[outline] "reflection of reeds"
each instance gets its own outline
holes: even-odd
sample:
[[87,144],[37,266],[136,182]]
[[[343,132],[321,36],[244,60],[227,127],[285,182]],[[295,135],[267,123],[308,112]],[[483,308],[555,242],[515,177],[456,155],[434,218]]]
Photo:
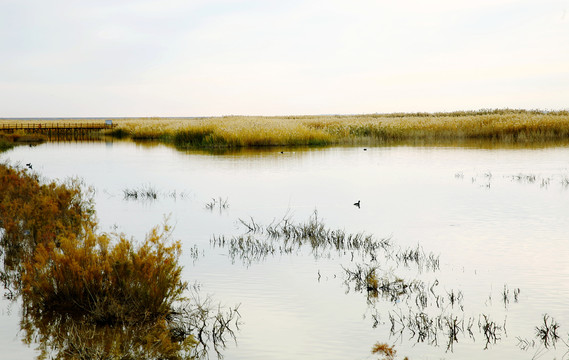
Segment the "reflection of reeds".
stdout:
[[[552,174],[548,176],[533,174],[518,173],[518,174],[504,176],[504,178],[510,179],[512,182],[516,182],[522,184],[537,184],[542,188],[548,188],[552,184],[560,184],[563,189],[569,188],[569,175],[562,173]],[[483,174],[476,174],[470,178],[473,184],[477,183],[484,187],[490,188],[492,180],[492,172],[487,172]],[[460,179],[464,178],[464,172],[459,172],[455,174],[455,178]],[[479,178],[483,179],[482,183],[479,182]]]
[[479,318],[479,322],[478,324],[484,336],[486,342],[484,350],[488,348],[489,344],[494,344],[501,339],[501,335],[502,331],[505,327],[498,325],[493,321],[492,321],[488,315],[482,313],[482,318]]
[[545,314],[543,317],[543,324],[536,327],[536,337],[541,341],[543,345],[547,348],[551,346],[555,346],[556,343],[560,338],[557,332],[559,328],[559,324],[552,318]]
[[[510,290],[506,284],[505,283],[504,288],[502,295],[502,300],[504,304],[504,307],[507,308],[509,303],[510,303]],[[513,299],[516,304],[519,300],[519,295],[521,291],[519,288],[515,288],[514,290],[513,288]]]
[[536,349],[533,359],[539,358],[552,348],[556,348],[558,342],[561,342],[567,350],[566,351],[562,358],[564,359],[569,353],[569,344],[562,339],[558,332],[560,325],[551,317],[547,314],[543,314],[543,323],[540,325],[535,327],[535,338],[530,340],[519,337],[516,338],[518,342],[518,346],[521,350],[526,351],[530,349]]
[[193,352],[193,356],[198,359],[207,358],[212,347],[219,358],[222,358],[222,350],[226,348],[228,341],[236,342],[236,337],[235,330],[239,329],[241,316],[239,312],[239,306],[232,308],[223,309],[212,300],[209,296],[201,298],[198,284],[191,287],[190,300],[178,308],[170,315],[170,321],[177,332],[183,339],[193,333],[196,341],[196,347]]
[[229,208],[228,198],[224,199],[221,197],[218,198],[212,198],[211,202],[206,203],[205,208],[208,210],[212,211],[216,208],[218,208],[220,212]]

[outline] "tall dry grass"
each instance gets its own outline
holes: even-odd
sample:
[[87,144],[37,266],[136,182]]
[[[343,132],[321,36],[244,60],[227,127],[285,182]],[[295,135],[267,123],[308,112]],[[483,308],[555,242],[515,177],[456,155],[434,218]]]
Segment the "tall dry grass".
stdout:
[[107,134],[119,137],[129,137],[136,140],[158,140],[163,142],[172,143],[181,148],[198,147],[239,147],[317,145],[352,144],[379,144],[402,141],[422,141],[435,142],[473,140],[488,140],[504,143],[518,143],[549,142],[569,139],[569,111],[553,111],[497,109],[497,110],[462,111],[446,113],[406,113],[357,115],[287,116],[264,117],[258,116],[233,116],[202,118],[126,118],[112,119],[117,127]]
[[482,110],[477,112],[435,113],[322,116],[258,117],[233,116],[215,118],[185,119],[174,119],[164,118],[116,120],[117,128],[126,133],[134,139],[156,139],[173,143],[180,147],[233,147],[289,145],[377,144],[401,141],[491,140],[496,142],[517,143],[544,142],[569,139],[569,111],[552,112],[513,110]]

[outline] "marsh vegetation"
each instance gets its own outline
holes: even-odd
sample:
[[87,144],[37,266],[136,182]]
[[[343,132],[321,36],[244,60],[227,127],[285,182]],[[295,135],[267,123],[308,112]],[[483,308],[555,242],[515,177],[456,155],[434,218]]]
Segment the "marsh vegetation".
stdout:
[[[211,246],[226,248],[232,261],[241,260],[247,267],[268,257],[299,254],[305,246],[315,258],[330,257],[332,252],[341,256],[349,253],[350,266],[341,266],[346,291],[365,294],[373,329],[388,318],[390,326],[390,335],[396,339],[402,338],[435,346],[445,345],[446,351],[453,351],[455,343],[469,339],[473,341],[478,337],[483,338],[484,349],[500,341],[506,329],[506,318],[497,322],[488,314],[469,314],[464,305],[464,295],[460,289],[449,289],[435,277],[432,281],[423,280],[421,275],[440,271],[440,260],[438,255],[426,252],[419,246],[408,248],[397,247],[391,238],[377,239],[373,236],[361,233],[350,234],[340,229],[328,229],[316,212],[305,222],[296,223],[287,216],[264,227],[253,219],[239,221],[246,230],[245,234],[228,239],[222,236],[212,236]],[[510,303],[510,289],[504,284],[503,300],[505,305]],[[413,268],[414,278],[406,278],[398,273]],[[392,304],[393,308],[384,313],[379,310],[385,302]],[[519,289],[514,289],[514,299],[518,302]],[[385,357],[393,358],[394,353],[387,352]],[[318,271],[318,280],[322,276]]]
[[463,113],[363,115],[359,116],[310,116],[261,118],[257,117],[228,117],[198,120],[179,123],[167,121],[161,124],[161,120],[136,123],[125,123],[126,130],[134,138],[170,138],[178,147],[197,146],[256,146],[279,145],[311,145],[385,143],[408,140],[423,141],[442,141],[452,139],[489,139],[501,142],[527,142],[566,139],[569,132],[569,114],[565,112],[550,113],[518,111],[481,111]]
[[47,140],[47,138],[40,134],[28,134],[20,132],[4,134],[0,132],[0,152],[5,151],[14,147],[18,145],[29,145],[38,144],[43,142]]
[[[484,109],[477,111],[461,111],[446,113],[404,113],[357,115],[303,116],[265,117],[253,116],[230,116],[206,118],[123,118],[113,119],[116,128],[106,130],[106,135],[122,139],[129,138],[136,140],[156,140],[173,144],[180,149],[195,148],[229,148],[275,146],[371,145],[394,144],[400,142],[409,142],[417,144],[433,144],[458,141],[487,140],[499,143],[519,143],[524,144],[566,141],[569,137],[569,111],[520,110],[506,109]],[[15,120],[2,120],[1,123]]]
[[144,241],[138,243],[121,233],[99,233],[91,190],[77,180],[70,180],[66,183],[46,182],[33,172],[1,164],[0,169],[0,213],[2,270],[0,276],[8,299],[22,301],[22,327],[26,343],[37,342],[41,344],[39,358],[51,357],[59,359],[96,358],[102,355],[110,359],[134,358],[155,359],[163,358],[178,359],[205,356],[211,343],[215,352],[220,352],[228,338],[235,338],[234,330],[238,325],[239,313],[234,309],[223,310],[212,305],[211,299],[200,303],[196,290],[188,297],[188,284],[180,279],[182,270],[178,260],[181,253],[181,243],[171,240],[171,229],[167,222],[151,229]]
[[565,111],[553,112],[513,110],[482,110],[471,112],[361,115],[347,116],[301,116],[279,117],[248,117],[230,116],[218,118],[183,119],[147,119],[117,120],[118,127],[134,139],[157,139],[173,143],[179,148],[200,147],[288,146],[309,145],[359,144],[388,144],[402,141],[427,142],[431,143],[460,140],[464,141],[481,139],[509,143],[527,143],[566,140],[569,135],[569,113]]
[[[390,238],[377,239],[373,236],[360,233],[350,234],[340,229],[329,229],[315,211],[308,221],[296,223],[288,216],[264,226],[251,218],[239,221],[245,231],[242,235],[227,238],[223,236],[212,236],[210,243],[214,248],[225,248],[232,262],[239,260],[246,266],[265,261],[268,256],[288,256],[302,253],[303,247],[308,248],[309,253],[316,258],[330,258],[332,253],[350,258],[351,266],[341,266],[346,292],[364,293],[368,308],[366,315],[371,319],[371,327],[375,328],[385,323],[389,324],[390,337],[395,344],[403,339],[436,347],[443,346],[446,352],[453,352],[455,344],[469,340],[474,343],[479,339],[485,351],[507,337],[507,315],[498,320],[488,313],[472,313],[466,309],[463,291],[450,288],[435,278],[431,281],[422,280],[422,273],[437,273],[440,269],[439,255],[425,252],[421,246],[401,248]],[[560,325],[546,313],[542,324],[535,327],[535,337],[531,339],[517,337],[518,347],[524,351],[535,350],[534,359],[544,354],[558,343],[562,344],[569,355],[569,332],[566,343],[558,332]],[[505,308],[519,302],[520,288],[511,288],[505,283],[500,298]],[[395,359],[396,353],[394,347],[384,343],[377,343],[371,351],[385,359]],[[415,271],[413,278],[407,279],[396,274],[412,267]],[[393,307],[385,311],[384,302],[390,303]],[[322,276],[318,270],[318,282]]]

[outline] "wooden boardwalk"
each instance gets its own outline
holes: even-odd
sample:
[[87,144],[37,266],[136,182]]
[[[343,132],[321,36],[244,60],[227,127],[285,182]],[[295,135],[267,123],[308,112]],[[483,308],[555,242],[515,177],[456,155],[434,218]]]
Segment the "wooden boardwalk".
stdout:
[[25,123],[6,123],[0,124],[0,132],[11,133],[18,131],[26,133],[40,133],[48,135],[67,135],[84,134],[90,132],[114,128],[116,124],[106,124],[105,122],[89,123],[85,122],[67,123],[55,122],[33,123]]

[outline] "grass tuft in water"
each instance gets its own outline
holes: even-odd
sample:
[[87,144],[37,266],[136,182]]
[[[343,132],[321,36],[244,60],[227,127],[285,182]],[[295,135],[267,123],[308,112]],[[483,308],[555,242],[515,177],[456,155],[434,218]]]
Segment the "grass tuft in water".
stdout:
[[556,343],[560,338],[558,334],[559,324],[552,318],[548,315],[546,313],[543,317],[543,324],[535,328],[536,332],[536,336],[541,342],[546,349],[551,346],[555,347]]
[[205,204],[205,208],[208,210],[212,211],[216,208],[218,208],[220,212],[224,210],[227,210],[229,207],[228,199],[226,198],[224,199],[221,197],[217,198],[214,198],[209,202]]
[[318,217],[318,213],[314,212],[306,223],[294,223],[290,218],[285,217],[279,221],[263,226],[255,222],[253,218],[247,220],[239,219],[240,223],[247,229],[247,233],[239,236],[234,236],[228,239],[224,236],[213,236],[210,242],[213,247],[226,247],[232,260],[240,259],[247,265],[264,260],[268,255],[297,253],[303,246],[308,246],[316,258],[327,256],[332,251],[340,253],[348,251],[356,251],[372,259],[377,257],[377,251],[388,251],[391,245],[389,238],[376,240],[373,236],[362,233],[350,234],[341,229],[331,230],[326,228],[325,224]]

